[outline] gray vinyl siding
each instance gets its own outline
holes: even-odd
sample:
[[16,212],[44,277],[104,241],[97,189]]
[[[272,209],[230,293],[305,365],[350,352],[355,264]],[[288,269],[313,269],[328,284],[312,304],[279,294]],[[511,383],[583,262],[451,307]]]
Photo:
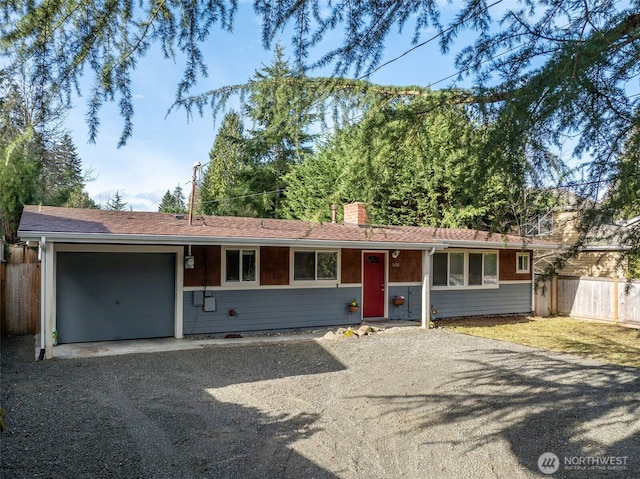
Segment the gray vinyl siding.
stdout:
[[[353,297],[361,298],[361,287],[351,288],[302,288],[280,289],[217,290],[206,292],[216,299],[216,312],[204,312],[202,306],[194,306],[194,298],[198,299],[203,295],[203,291],[184,291],[184,303],[183,330],[185,335],[200,334],[215,334],[334,326],[353,325],[361,323],[361,311],[354,313],[348,312],[348,303]],[[235,310],[235,316],[229,316],[229,310]]]
[[[531,312],[531,284],[524,282],[520,284],[501,284],[498,289],[465,289],[431,290],[431,308],[439,311],[433,316],[437,319],[470,316],[479,316],[495,314],[514,314]],[[408,320],[421,320],[422,297],[420,286],[395,286],[391,284],[388,289],[389,293],[388,299],[389,303],[388,310],[389,319]],[[394,306],[392,300],[394,295],[401,295],[405,297],[405,303],[400,306]]]
[[525,282],[521,284],[510,283],[501,285],[496,289],[465,289],[431,290],[431,307],[438,312],[433,316],[437,319],[467,316],[474,316],[527,313],[531,312],[532,303],[531,299],[532,289],[531,283]]
[[[422,306],[421,286],[395,286],[391,283],[388,288],[389,293],[388,298],[388,315],[390,320],[410,320],[417,321],[421,320],[421,310]],[[405,304],[396,307],[393,303],[393,296],[405,296]]]
[[131,253],[59,252],[57,256],[56,281],[56,326],[59,343],[67,343],[174,336],[175,296],[175,253]]

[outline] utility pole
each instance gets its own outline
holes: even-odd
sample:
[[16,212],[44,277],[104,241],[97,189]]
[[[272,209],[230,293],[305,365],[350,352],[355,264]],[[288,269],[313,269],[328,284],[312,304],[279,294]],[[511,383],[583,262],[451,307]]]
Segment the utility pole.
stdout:
[[196,162],[193,167],[193,171],[190,200],[189,203],[189,207],[188,222],[190,226],[192,225],[193,211],[195,192],[197,171],[199,167],[200,169],[201,164],[200,162]]

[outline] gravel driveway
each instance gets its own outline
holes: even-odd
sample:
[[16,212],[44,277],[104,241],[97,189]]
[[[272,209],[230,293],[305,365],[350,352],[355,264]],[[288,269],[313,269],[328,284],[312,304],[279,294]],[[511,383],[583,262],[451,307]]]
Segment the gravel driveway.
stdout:
[[[222,346],[197,350],[83,359],[33,361],[33,338],[2,338],[2,404],[7,414],[7,428],[1,435],[2,477],[11,478],[401,478],[464,478],[601,477],[640,478],[640,371],[441,330],[394,328],[365,338]],[[557,456],[544,456],[547,473],[557,466],[555,475],[542,475],[538,463],[541,454],[549,452]]]

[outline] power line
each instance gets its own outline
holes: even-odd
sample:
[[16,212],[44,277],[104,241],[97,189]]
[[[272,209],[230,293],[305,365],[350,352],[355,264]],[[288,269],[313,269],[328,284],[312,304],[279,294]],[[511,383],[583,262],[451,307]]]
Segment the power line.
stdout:
[[463,24],[465,22],[474,18],[487,11],[494,6],[502,2],[504,0],[498,0],[494,2],[468,18],[462,19],[458,22],[443,30],[423,42],[412,47],[396,57],[391,59],[375,68],[375,69],[356,79],[361,80],[368,77],[372,74],[402,58],[417,49],[439,38]]
[[280,193],[286,190],[279,188],[278,189],[256,193],[237,196],[232,197],[220,198],[200,202],[201,204],[218,203],[216,202],[231,200],[247,198],[260,196],[267,195],[275,193]]

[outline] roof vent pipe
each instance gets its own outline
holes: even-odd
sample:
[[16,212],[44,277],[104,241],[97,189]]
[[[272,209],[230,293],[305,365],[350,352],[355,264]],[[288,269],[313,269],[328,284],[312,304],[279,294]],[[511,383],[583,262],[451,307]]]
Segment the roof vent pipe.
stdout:
[[332,204],[331,207],[331,223],[337,223],[337,206],[336,204]]

